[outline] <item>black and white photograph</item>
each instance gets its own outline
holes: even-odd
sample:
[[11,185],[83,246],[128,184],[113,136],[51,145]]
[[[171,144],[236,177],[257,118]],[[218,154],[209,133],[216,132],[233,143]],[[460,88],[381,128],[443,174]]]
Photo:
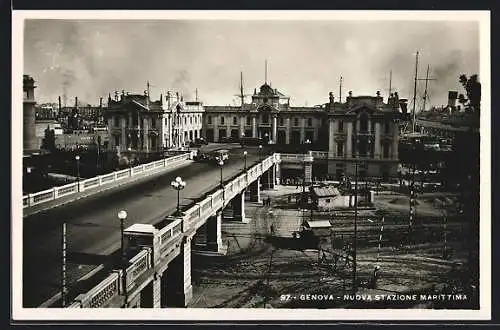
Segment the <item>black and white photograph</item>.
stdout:
[[12,299],[15,318],[41,320],[95,319],[100,320],[362,320],[445,319],[482,320],[491,318],[490,269],[490,30],[489,12],[394,12],[166,11],[146,12],[62,11],[13,11],[12,208]]

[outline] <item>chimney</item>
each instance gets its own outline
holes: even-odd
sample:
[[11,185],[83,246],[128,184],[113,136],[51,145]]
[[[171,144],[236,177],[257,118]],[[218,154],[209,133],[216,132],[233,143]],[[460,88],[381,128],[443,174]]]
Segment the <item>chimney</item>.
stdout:
[[456,103],[458,95],[458,92],[456,91],[449,91],[448,94],[448,106],[452,107],[456,107]]
[[102,108],[102,104],[103,98],[101,97],[100,96],[99,107]]
[[61,104],[61,96],[58,96],[58,101],[59,113],[61,113],[61,107],[62,109]]
[[78,108],[78,97],[75,97],[75,108]]

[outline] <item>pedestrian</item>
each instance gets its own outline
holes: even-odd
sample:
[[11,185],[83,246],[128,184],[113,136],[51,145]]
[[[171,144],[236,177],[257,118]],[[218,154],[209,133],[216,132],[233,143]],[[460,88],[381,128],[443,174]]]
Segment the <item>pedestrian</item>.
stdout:
[[334,270],[335,272],[337,268],[337,264],[339,259],[339,255],[335,253],[334,256],[333,272]]
[[379,271],[380,267],[381,266],[377,265],[374,270],[373,273],[371,283],[371,287],[374,289],[376,289],[377,285],[377,280],[379,276]]
[[271,224],[270,229],[271,235],[274,235],[274,231],[275,229],[274,224]]

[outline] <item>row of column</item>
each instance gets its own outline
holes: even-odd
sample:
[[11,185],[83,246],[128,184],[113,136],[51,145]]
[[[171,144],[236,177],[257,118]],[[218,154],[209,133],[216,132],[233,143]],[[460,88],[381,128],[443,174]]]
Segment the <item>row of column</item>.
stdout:
[[[329,121],[329,153],[328,151],[329,157],[334,157],[336,148],[336,143],[334,138],[336,133],[339,132],[338,123],[331,119]],[[375,137],[374,143],[374,152],[375,158],[382,158],[381,153],[381,140],[380,138],[381,134],[380,123],[376,121],[375,125],[375,129],[374,133]],[[346,122],[347,127],[346,148],[346,153],[347,157],[351,157],[353,153],[352,149],[353,127],[353,122]],[[399,133],[397,127],[394,127],[392,131],[392,143],[391,147],[392,155],[392,159],[398,159],[399,155],[398,154],[399,138],[398,140]],[[289,141],[287,137],[287,144]],[[371,121],[369,121],[370,126]]]

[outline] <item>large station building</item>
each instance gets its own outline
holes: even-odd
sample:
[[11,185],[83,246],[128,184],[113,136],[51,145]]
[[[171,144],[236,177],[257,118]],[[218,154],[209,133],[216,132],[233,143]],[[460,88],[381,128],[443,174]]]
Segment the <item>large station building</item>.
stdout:
[[330,93],[328,102],[318,106],[308,107],[295,107],[290,105],[290,98],[265,82],[259,89],[255,89],[250,103],[243,102],[238,106],[205,106],[200,102],[186,102],[176,93],[175,97],[168,92],[164,101],[162,96],[156,101],[151,100],[147,92],[143,95],[122,93],[121,97],[108,98],[108,106],[105,110],[110,138],[110,146],[120,152],[134,151],[144,153],[159,152],[166,148],[175,148],[184,146],[202,136],[210,142],[220,142],[225,138],[253,137],[262,139],[263,143],[274,145],[278,151],[290,150],[290,145],[323,152],[326,163],[324,172],[337,177],[343,174],[354,175],[357,166],[359,177],[396,177],[399,161],[398,151],[400,134],[399,122],[407,111],[407,100],[398,98],[397,93],[391,94],[386,103],[378,91],[372,96],[353,96],[351,91],[344,100],[338,100]]
[[251,103],[244,103],[239,106],[205,106],[205,113],[203,119],[203,134],[209,141],[216,142],[226,137],[248,137],[261,138],[265,143],[276,144],[277,148],[288,145],[309,145],[310,149],[327,151],[327,174],[338,176],[342,174],[354,175],[356,165],[360,176],[392,177],[396,176],[399,162],[398,151],[400,133],[399,122],[407,111],[407,100],[398,98],[397,93],[391,94],[386,103],[378,91],[375,96],[353,96],[351,91],[345,100],[337,102],[331,92],[329,96],[329,102],[316,107],[290,107],[290,97],[286,96],[265,82],[258,91],[254,90]]

